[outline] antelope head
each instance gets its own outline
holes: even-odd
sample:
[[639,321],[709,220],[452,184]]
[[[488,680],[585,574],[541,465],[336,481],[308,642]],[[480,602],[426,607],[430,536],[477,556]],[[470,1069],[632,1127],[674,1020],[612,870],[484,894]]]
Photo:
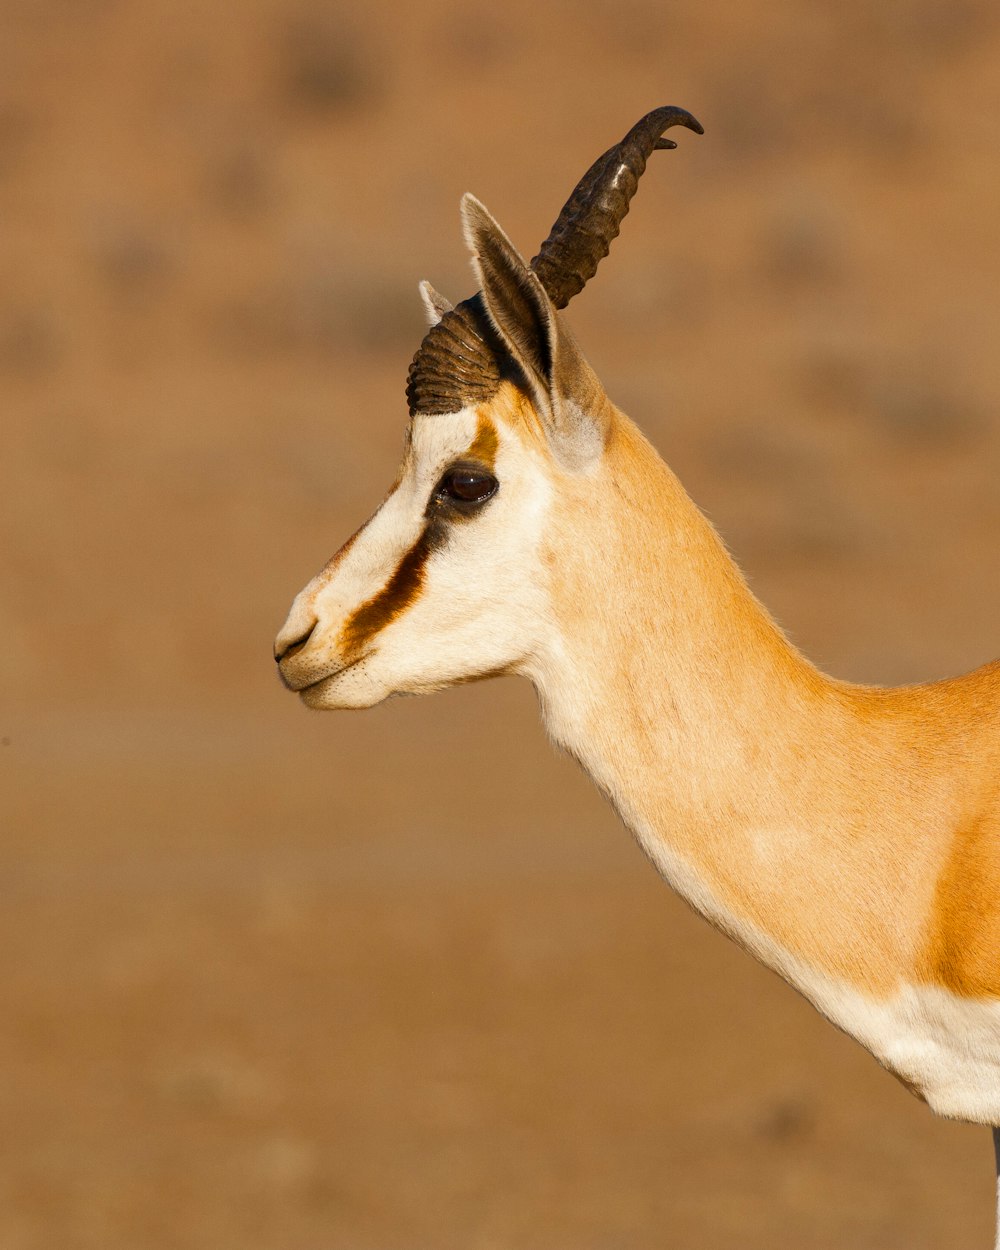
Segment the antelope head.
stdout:
[[379,508],[296,598],[274,647],[282,679],[309,706],[323,709],[372,706],[391,694],[424,692],[507,672],[532,673],[557,634],[553,584],[559,573],[559,550],[552,535],[584,534],[583,521],[595,512],[602,460],[621,420],[558,313],[581,290],[611,246],[652,151],[677,146],[662,133],[678,123],[701,134],[700,123],[680,108],[664,107],[649,113],[591,167],[572,193],[537,256],[527,264],[483,205],[467,194],[462,205],[464,231],[482,289],[454,308],[425,282],[421,289],[431,325],[410,367],[407,392],[411,417],[400,474]]

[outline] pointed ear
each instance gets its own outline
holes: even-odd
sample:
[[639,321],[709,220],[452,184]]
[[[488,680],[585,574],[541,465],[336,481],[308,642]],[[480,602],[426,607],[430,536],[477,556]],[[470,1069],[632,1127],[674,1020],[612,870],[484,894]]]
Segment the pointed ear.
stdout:
[[498,224],[475,197],[467,193],[462,200],[463,226],[489,315],[544,407],[552,407],[551,385],[554,369],[557,335],[554,309],[537,277],[528,267]]
[[608,421],[608,404],[602,388],[560,320],[537,275],[530,269],[496,221],[476,198],[466,193],[461,203],[465,235],[480,282],[487,312],[529,384],[540,417],[554,449],[566,463],[579,467],[599,455],[604,445]]
[[446,313],[453,310],[453,305],[426,280],[422,280],[419,284],[419,290],[424,306],[429,326],[432,327],[437,324]]

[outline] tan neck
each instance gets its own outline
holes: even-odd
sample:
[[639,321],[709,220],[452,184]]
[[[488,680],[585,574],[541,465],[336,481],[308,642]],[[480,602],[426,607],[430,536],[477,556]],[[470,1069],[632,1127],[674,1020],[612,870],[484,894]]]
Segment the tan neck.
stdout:
[[550,725],[560,743],[609,776],[597,780],[617,791],[635,767],[664,773],[651,792],[676,815],[754,809],[776,797],[762,781],[763,770],[776,768],[816,723],[817,714],[833,685],[793,648],[754,597],[716,534],[668,468],[634,429],[625,424],[615,441],[606,465],[614,505],[594,508],[589,532],[574,534],[573,556],[554,562],[560,646],[542,667],[540,687]]
[[[620,419],[607,456],[604,507],[591,508],[589,531],[579,533],[579,500],[573,508],[575,533],[554,534],[553,593],[559,620],[558,636],[533,673],[550,733],[583,764],[676,887],[716,921],[739,935],[736,920],[833,975],[870,984],[895,977],[909,960],[918,921],[912,899],[932,884],[916,811],[933,811],[923,780],[911,781],[895,823],[870,819],[903,756],[892,735],[871,734],[850,688],[826,678],[792,647],[753,596],[711,526],[632,424]],[[913,842],[904,857],[885,853],[884,839],[897,829]],[[893,907],[905,894],[910,913]]]

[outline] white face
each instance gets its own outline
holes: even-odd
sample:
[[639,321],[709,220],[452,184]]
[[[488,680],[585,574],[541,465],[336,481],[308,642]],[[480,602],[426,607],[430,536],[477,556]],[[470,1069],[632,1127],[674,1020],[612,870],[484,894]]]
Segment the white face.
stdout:
[[[539,647],[548,614],[547,580],[538,549],[553,495],[543,441],[503,421],[495,404],[444,416],[416,415],[398,482],[378,511],[297,597],[274,646],[283,682],[313,708],[354,708],[372,706],[393,693],[421,693],[498,672],[518,671]],[[453,470],[470,475],[457,481],[459,488],[476,496],[496,487],[481,503],[453,498]]]

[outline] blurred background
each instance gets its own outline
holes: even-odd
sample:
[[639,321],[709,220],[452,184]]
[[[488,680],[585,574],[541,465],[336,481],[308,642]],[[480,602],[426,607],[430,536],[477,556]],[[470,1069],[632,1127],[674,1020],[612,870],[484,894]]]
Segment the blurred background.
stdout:
[[406,421],[404,373],[424,330],[416,283],[424,276],[455,300],[474,290],[458,224],[459,195],[474,190],[530,257],[584,168],[652,106],[682,104],[707,127],[653,161],[614,252],[569,315],[609,394],[642,425],[722,532],[763,599],[812,658],[842,677],[895,684],[965,671],[1000,654],[1000,11],[992,0],[707,0],[695,6],[619,0],[398,5],[246,0],[234,7],[169,0],[6,0],[0,11],[0,688],[0,1244],[7,1250],[601,1250],[662,1247],[914,1248],[989,1244],[994,1192],[987,1130],[938,1121],[778,981],[695,918],[665,888],[585,778],[545,742],[530,688],[510,679],[354,714],[311,715],[277,685],[269,648],[294,594],[370,511],[394,475]]

